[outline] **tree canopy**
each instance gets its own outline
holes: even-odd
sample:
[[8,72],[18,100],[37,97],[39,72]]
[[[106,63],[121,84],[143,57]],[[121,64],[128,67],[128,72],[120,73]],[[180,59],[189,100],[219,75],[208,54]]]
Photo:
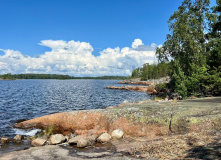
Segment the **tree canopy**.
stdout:
[[197,96],[204,95],[221,95],[221,75],[221,61],[220,57],[221,49],[221,36],[220,38],[221,30],[221,21],[220,14],[221,4],[221,0],[217,0],[217,6],[213,7],[212,10],[209,8],[210,0],[184,0],[181,6],[174,13],[170,18],[168,22],[169,26],[170,34],[167,35],[167,38],[164,44],[161,48],[158,48],[156,54],[159,60],[163,61],[162,60],[171,58],[172,69],[171,76],[172,81],[170,86],[172,90],[178,93],[183,97],[191,96],[193,95]]
[[217,0],[217,5],[210,8],[210,0],[184,0],[177,10],[171,16],[168,21],[170,33],[166,36],[166,40],[162,47],[158,47],[156,50],[156,55],[160,63],[151,65],[149,64],[144,64],[142,68],[135,69],[132,73],[132,77],[141,77],[143,80],[155,78],[159,78],[162,76],[169,75],[171,79],[169,86],[170,90],[177,93],[184,98],[190,96],[221,95],[221,0]]

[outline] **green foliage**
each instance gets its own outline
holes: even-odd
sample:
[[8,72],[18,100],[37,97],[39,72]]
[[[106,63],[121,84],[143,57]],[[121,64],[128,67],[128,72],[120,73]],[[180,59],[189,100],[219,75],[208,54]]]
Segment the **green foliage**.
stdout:
[[179,65],[179,63],[180,62],[176,61],[175,60],[174,65],[172,79],[171,83],[172,83],[174,87],[174,91],[180,95],[180,96],[185,97],[187,96],[187,89],[185,81],[186,81],[186,75],[185,77],[184,73]]
[[13,80],[15,78],[10,74],[12,73],[6,73],[8,74],[0,75],[0,79],[7,80]]
[[158,91],[159,91],[168,87],[167,83],[160,83],[156,85],[157,92]]
[[[157,91],[157,97],[161,99],[163,99],[168,98],[169,90],[169,84],[167,83],[160,83],[156,85],[155,88]],[[156,101],[156,98],[155,99]]]
[[42,138],[47,138],[51,135],[52,135],[54,130],[54,126],[52,125],[51,125],[47,127],[41,132],[32,137],[32,139],[40,138],[44,137]]
[[74,78],[68,75],[64,75],[50,74],[49,74],[15,74],[10,76],[15,79],[71,79]]
[[210,12],[209,4],[209,0],[184,0],[181,6],[174,13],[170,18],[168,22],[169,24],[170,34],[167,35],[167,40],[161,48],[157,48],[156,55],[160,61],[165,60],[172,58],[171,67],[172,65],[171,78],[171,83],[170,85],[172,90],[180,95],[184,98],[188,96],[220,95],[221,95],[221,88],[220,90],[221,82],[221,14],[221,0],[217,0],[217,6],[212,8],[213,12]]
[[55,126],[51,125],[45,129],[43,133],[45,134],[43,135],[49,136],[53,134],[53,131],[54,127]]
[[122,76],[100,76],[98,77],[74,77],[71,79],[91,79],[106,80],[121,80],[128,79],[128,77]]
[[157,64],[151,64],[153,65],[147,64],[149,63],[144,64],[142,68],[137,68],[132,71],[132,73],[131,77],[134,78],[141,78],[141,80],[156,79],[163,77],[165,77],[169,75],[170,69],[170,64],[168,62],[164,61],[161,62]]
[[69,79],[97,79],[108,80],[106,79],[121,80],[126,79],[126,77],[122,76],[108,76],[92,77],[75,77],[67,75],[48,74],[30,74],[32,73],[28,74],[15,74],[13,75],[9,73],[8,74],[0,75],[0,78],[3,79],[58,79],[62,80]]

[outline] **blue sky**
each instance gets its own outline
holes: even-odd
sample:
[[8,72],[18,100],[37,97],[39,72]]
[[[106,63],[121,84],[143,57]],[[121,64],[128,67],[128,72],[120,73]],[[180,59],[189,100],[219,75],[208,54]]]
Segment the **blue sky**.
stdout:
[[[11,72],[14,73],[25,73],[29,72],[40,73],[51,73],[66,74],[82,76],[86,75],[95,76],[104,74],[125,75],[129,75],[132,69],[142,65],[141,63],[149,62],[150,63],[154,61],[152,54],[154,47],[160,45],[165,41],[166,35],[169,31],[167,22],[169,18],[182,2],[182,0],[160,0],[156,1],[146,0],[0,0],[0,47],[3,51],[0,51],[0,56],[9,55],[22,59],[22,55],[30,57],[24,61],[17,61],[11,60],[6,62],[0,59],[0,74]],[[97,57],[105,62],[110,64],[103,65],[99,61],[95,64],[87,64],[87,60],[79,64],[80,58],[91,53],[89,60]],[[59,59],[63,52],[62,47],[67,46],[72,49],[62,55],[66,56],[74,60],[66,63],[66,59],[63,59],[63,62]],[[124,48],[136,51],[134,54],[143,54],[139,60],[132,52],[128,53]],[[73,49],[73,45],[78,47],[78,56],[69,56],[77,51]],[[31,61],[29,62],[37,65],[29,67],[28,65],[22,66],[25,61]],[[47,51],[52,56],[58,54],[56,60],[46,56]],[[111,62],[106,62],[105,57],[115,56]],[[46,59],[39,59],[42,63],[32,59],[35,57],[40,57],[42,56]],[[132,47],[132,43],[138,43],[138,47]],[[92,71],[99,68],[102,68],[100,72]],[[122,54],[127,57],[129,61],[123,59]],[[51,65],[46,65],[47,57]],[[123,63],[116,61],[117,56]],[[11,63],[16,63],[16,66],[11,67]],[[118,67],[114,69],[113,62]],[[215,4],[215,0],[213,0],[211,4]],[[100,57],[102,53],[107,55]],[[49,67],[48,71],[45,67]],[[113,69],[108,70],[108,67]],[[136,61],[135,64],[132,60]],[[148,58],[144,58],[146,55]],[[82,64],[84,67],[82,70]],[[131,65],[128,64],[130,61]]]

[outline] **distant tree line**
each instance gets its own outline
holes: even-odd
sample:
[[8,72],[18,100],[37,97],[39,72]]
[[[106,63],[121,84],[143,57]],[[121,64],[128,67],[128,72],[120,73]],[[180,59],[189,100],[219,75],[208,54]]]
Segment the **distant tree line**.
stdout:
[[134,78],[141,78],[141,80],[156,79],[163,77],[164,77],[168,76],[171,71],[170,68],[170,63],[165,61],[163,61],[157,64],[151,64],[147,63],[142,66],[144,67],[137,68],[132,71],[132,73],[131,77]]
[[5,79],[3,80],[9,79],[10,80],[15,79],[9,72],[8,74],[0,75],[0,79]]
[[30,74],[32,73],[28,74],[13,74],[10,73],[6,74],[0,75],[0,79],[8,80],[19,79],[64,79],[62,80],[67,79],[101,79],[106,80],[111,79],[122,80],[126,78],[127,77],[121,76],[108,76],[92,77],[77,77],[66,75],[50,74]]
[[123,80],[127,78],[126,76],[101,76],[97,77],[73,77],[73,79],[94,79],[109,80]]
[[0,75],[0,78],[3,79],[72,79],[74,78],[68,75],[49,74],[30,74],[32,73],[28,74],[13,74],[7,73],[9,74]]

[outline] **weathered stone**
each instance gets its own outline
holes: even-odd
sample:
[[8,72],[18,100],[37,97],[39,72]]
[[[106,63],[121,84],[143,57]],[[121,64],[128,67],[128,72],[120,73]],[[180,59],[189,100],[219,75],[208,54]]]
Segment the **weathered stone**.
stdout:
[[51,135],[49,139],[49,144],[58,144],[63,142],[67,139],[61,134],[54,134],[56,135]]
[[111,140],[111,136],[107,133],[104,133],[100,135],[97,139],[98,142],[107,142]]
[[127,90],[131,90],[145,92],[147,91],[147,87],[145,86],[122,86],[120,87],[113,86],[109,87],[105,87],[108,89],[114,89]]
[[5,144],[10,142],[10,139],[4,136],[2,137],[1,138],[1,144]]
[[19,143],[23,140],[24,136],[22,135],[17,135],[13,138],[13,142]]
[[31,143],[32,146],[36,147],[45,145],[46,141],[47,140],[40,138],[36,138],[38,139],[33,140]]
[[82,138],[80,139],[79,139],[77,143],[77,147],[82,148],[89,146],[91,144],[87,139],[83,138]]
[[90,141],[90,143],[94,143],[96,140],[98,136],[96,135],[91,135],[87,137],[88,141]]
[[111,138],[119,139],[123,137],[124,133],[122,130],[118,129],[117,129],[113,131],[111,135],[113,137]]
[[77,144],[77,148],[78,147],[82,148],[90,145],[93,143],[89,140],[91,139],[87,139],[84,137],[79,135],[79,136],[74,137],[69,140],[68,143],[71,144]]
[[103,117],[106,117],[106,114],[101,112],[87,111],[73,111],[75,112],[71,112],[57,113],[29,120],[15,124],[14,127],[24,129],[34,128],[33,127],[44,129],[53,126],[53,132],[57,131],[62,133],[66,131],[85,130],[89,130],[95,128],[97,125],[99,128],[103,128],[103,123],[100,123],[102,118],[103,121]]
[[84,137],[80,136],[76,136],[74,137],[70,139],[69,139],[68,143],[71,144],[77,144],[78,140]]

